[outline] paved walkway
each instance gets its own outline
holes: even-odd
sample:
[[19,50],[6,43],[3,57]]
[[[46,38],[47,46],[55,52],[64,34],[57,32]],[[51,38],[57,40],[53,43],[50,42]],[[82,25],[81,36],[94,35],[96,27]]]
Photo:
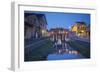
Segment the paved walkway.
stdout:
[[37,41],[32,43],[25,46],[25,54],[26,54],[38,47],[44,44],[46,40],[47,41],[49,39],[42,39],[44,40]]

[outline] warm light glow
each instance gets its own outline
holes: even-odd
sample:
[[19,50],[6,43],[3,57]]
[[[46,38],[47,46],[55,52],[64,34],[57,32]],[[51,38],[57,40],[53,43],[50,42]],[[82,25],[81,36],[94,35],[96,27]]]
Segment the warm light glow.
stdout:
[[43,35],[45,32],[45,30],[42,30]]
[[83,33],[85,31],[82,30],[81,32]]

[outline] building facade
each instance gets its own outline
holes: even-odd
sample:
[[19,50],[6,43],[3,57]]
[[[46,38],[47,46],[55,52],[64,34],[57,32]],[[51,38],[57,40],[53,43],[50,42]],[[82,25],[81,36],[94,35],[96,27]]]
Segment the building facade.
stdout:
[[24,16],[24,35],[25,39],[36,38],[46,37],[47,31],[47,22],[44,14],[39,14],[29,13],[25,13]]
[[75,33],[77,36],[82,37],[89,37],[90,35],[90,28],[87,26],[85,22],[76,22],[76,24],[72,26],[71,31]]
[[49,32],[50,40],[55,41],[59,40],[60,38],[61,41],[65,41],[68,37],[68,32],[70,32],[66,29],[60,28],[53,28],[55,29],[51,29]]

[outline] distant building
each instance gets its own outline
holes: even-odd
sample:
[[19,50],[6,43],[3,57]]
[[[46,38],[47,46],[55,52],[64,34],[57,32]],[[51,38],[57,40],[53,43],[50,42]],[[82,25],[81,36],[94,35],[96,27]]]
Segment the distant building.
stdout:
[[51,29],[49,32],[50,39],[53,41],[57,41],[59,39],[62,41],[66,40],[68,37],[68,32],[70,32],[66,29],[62,28],[53,28],[55,29]]
[[44,14],[39,14],[29,13],[25,13],[24,16],[24,33],[25,39],[36,38],[46,37],[47,31],[47,22]]
[[89,37],[90,35],[90,29],[86,24],[85,22],[76,22],[76,24],[72,26],[71,31],[75,33],[76,33],[77,36],[82,37]]

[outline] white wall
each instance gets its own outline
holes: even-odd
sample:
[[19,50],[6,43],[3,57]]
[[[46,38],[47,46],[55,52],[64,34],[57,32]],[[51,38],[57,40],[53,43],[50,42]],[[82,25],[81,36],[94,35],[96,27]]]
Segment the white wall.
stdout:
[[[10,66],[11,56],[10,58],[11,50],[11,37],[10,39],[11,35],[11,1],[13,0],[1,0],[0,3],[0,73],[10,73],[14,72],[9,70]],[[76,4],[83,5],[96,6],[98,8],[97,17],[98,23],[96,24],[97,28],[95,29],[98,31],[94,33],[96,33],[95,36],[96,34],[94,41],[97,44],[95,45],[97,49],[99,46],[100,41],[99,43],[100,37],[99,38],[100,34],[100,19],[99,21],[100,17],[100,10],[99,6],[100,8],[99,0],[23,0],[24,1],[33,1],[33,5],[34,3],[34,1],[36,1],[41,4],[42,3],[46,2],[47,3],[57,4],[61,4],[65,5],[69,3],[72,4],[74,4],[78,5]],[[100,52],[99,48],[97,52],[98,56],[98,59],[97,59],[99,63],[98,62],[99,67],[81,67],[75,68],[77,67],[70,68],[72,67],[61,69],[56,69],[50,70],[52,69],[37,71],[29,71],[31,73],[31,72],[34,73],[32,72],[37,73],[49,73],[47,72],[52,73],[52,72],[55,73],[81,73],[79,72],[84,73],[100,73],[100,55],[99,50]],[[25,73],[29,72],[28,71],[24,72],[26,71],[22,72]],[[22,0],[18,0],[21,1],[22,1]]]

